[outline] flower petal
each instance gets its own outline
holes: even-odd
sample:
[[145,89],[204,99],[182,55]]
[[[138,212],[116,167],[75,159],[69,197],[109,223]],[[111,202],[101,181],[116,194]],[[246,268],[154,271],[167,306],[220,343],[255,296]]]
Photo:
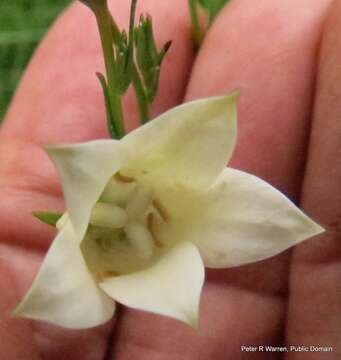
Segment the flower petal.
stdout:
[[29,291],[21,302],[13,312],[13,316],[24,317],[40,320],[44,320],[60,326],[77,329],[93,327],[101,324],[109,320],[113,315],[115,308],[115,303],[100,290],[92,276],[89,272],[85,263],[79,247],[79,243],[75,240],[74,231],[69,220],[58,234],[46,256],[40,270]]
[[198,249],[192,243],[183,243],[178,245],[161,258],[156,264],[146,270],[122,276],[110,278],[101,283],[100,286],[109,296],[121,303],[130,307],[148,311],[172,317],[185,322],[194,327],[197,325],[200,295],[204,279],[204,267]]
[[238,93],[233,93],[228,96],[216,97],[194,101],[177,107],[165,113],[156,119],[129,134],[121,140],[129,147],[133,156],[123,171],[134,175],[147,174],[158,182],[179,182],[197,187],[209,186],[219,175],[232,155],[236,140],[236,127]]
[[81,240],[86,230],[89,220],[91,211],[93,206],[100,196],[107,183],[112,175],[119,170],[126,158],[126,153],[119,141],[111,140],[98,140],[85,143],[72,145],[61,145],[53,147],[46,147],[47,152],[53,161],[61,177],[62,185],[70,219],[75,229],[78,239]]
[[196,222],[191,224],[191,232],[190,239],[186,236],[187,241],[191,239],[199,248],[204,260],[205,265],[209,267],[227,267],[240,265],[264,259],[275,255],[308,238],[323,232],[323,228],[314,222],[281,193],[270,185],[257,177],[231,168],[226,168],[214,187],[209,192],[202,212],[197,213]]
[[230,168],[226,168],[213,186],[205,191],[177,188],[167,189],[158,195],[162,202],[167,205],[167,209],[172,216],[169,222],[158,221],[154,230],[159,241],[163,243],[188,241],[197,245],[207,267],[219,268],[236,266],[261,260],[272,256],[308,238],[320,233],[324,230],[308,217],[280,192],[267,183],[255,176]]

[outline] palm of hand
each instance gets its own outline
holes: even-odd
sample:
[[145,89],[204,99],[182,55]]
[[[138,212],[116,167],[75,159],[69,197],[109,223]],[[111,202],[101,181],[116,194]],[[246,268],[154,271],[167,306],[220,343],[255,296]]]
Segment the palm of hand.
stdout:
[[[264,359],[282,358],[281,353],[241,353],[241,345],[264,344],[315,344],[336,346],[340,342],[338,313],[341,309],[338,257],[341,251],[336,242],[340,216],[340,194],[336,193],[341,171],[335,164],[339,139],[333,135],[341,130],[336,118],[340,88],[333,86],[333,96],[327,96],[331,81],[341,72],[328,59],[335,58],[341,47],[329,48],[336,34],[341,6],[335,3],[335,15],[329,18],[322,48],[318,86],[310,135],[311,100],[314,93],[314,79],[317,68],[316,53],[329,0],[304,1],[309,8],[290,0],[280,4],[262,1],[255,8],[246,0],[235,1],[217,19],[196,59],[192,53],[186,3],[177,4],[177,11],[171,13],[173,2],[160,3],[150,0],[144,0],[141,6],[153,15],[159,34],[160,43],[172,38],[175,43],[163,70],[160,93],[152,110],[155,115],[185,100],[223,93],[236,88],[242,92],[238,146],[231,165],[262,177],[301,203],[311,216],[332,229],[324,235],[272,259],[244,267],[219,271],[209,271],[202,299],[200,333],[196,333],[181,323],[146,313],[122,309],[112,322],[96,329],[84,331],[68,331],[36,322],[8,319],[8,314],[28,287],[52,238],[52,231],[29,216],[33,210],[62,210],[61,192],[55,170],[39,146],[43,143],[73,142],[105,137],[104,112],[100,90],[93,74],[100,66],[100,51],[93,19],[88,11],[79,5],[73,6],[60,20],[41,47],[25,76],[1,132],[1,227],[0,286],[2,290],[0,305],[2,316],[0,357],[11,359],[165,359]],[[126,98],[125,107],[130,129],[137,124],[137,118],[131,94]],[[125,0],[116,1],[114,13],[119,23],[127,20]],[[287,353],[288,359],[318,359],[321,354]],[[329,165],[335,161],[332,178]]]

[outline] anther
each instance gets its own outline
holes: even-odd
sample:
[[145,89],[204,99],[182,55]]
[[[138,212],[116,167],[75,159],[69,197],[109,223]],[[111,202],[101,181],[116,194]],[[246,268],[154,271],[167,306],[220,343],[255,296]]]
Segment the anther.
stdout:
[[108,183],[105,188],[101,196],[101,200],[104,202],[110,202],[118,204],[125,204],[130,197],[136,186],[136,182],[127,182],[117,181],[114,176],[113,176]]
[[124,229],[128,240],[136,249],[139,255],[142,259],[146,260],[150,259],[153,253],[153,240],[152,236],[148,230],[144,225],[137,223],[128,223]]
[[149,231],[153,238],[154,244],[157,247],[162,248],[163,246],[163,244],[157,239],[154,228],[154,220],[155,218],[153,213],[149,213],[147,217],[147,227]]
[[132,177],[125,175],[124,175],[119,172],[117,172],[114,176],[115,180],[119,181],[120,182],[129,183],[136,182],[136,179]]
[[163,205],[158,199],[154,199],[152,202],[152,204],[157,211],[158,213],[165,222],[168,222],[170,219],[169,213],[168,212]]
[[120,276],[120,273],[116,271],[110,270],[112,271],[104,271],[102,274],[103,277],[105,278],[117,276]]
[[101,282],[107,279],[108,278],[119,276],[122,275],[119,272],[115,271],[101,271],[103,272],[98,272],[96,275],[97,281]]

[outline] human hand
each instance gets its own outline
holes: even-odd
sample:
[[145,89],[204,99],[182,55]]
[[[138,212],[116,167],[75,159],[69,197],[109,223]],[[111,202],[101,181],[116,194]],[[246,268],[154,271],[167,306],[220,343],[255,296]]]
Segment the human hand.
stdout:
[[[189,20],[186,1],[178,2],[174,12],[174,2],[141,1],[141,10],[152,13],[160,44],[173,38],[173,44],[162,71],[160,91],[152,109],[154,116],[185,100],[225,93],[238,88],[241,92],[238,145],[231,166],[245,170],[266,180],[298,202],[311,217],[326,227],[327,232],[279,256],[255,264],[222,271],[209,271],[202,298],[199,334],[183,324],[167,318],[123,308],[109,324],[91,330],[71,331],[38,322],[8,319],[8,315],[28,288],[53,237],[53,231],[33,218],[32,210],[63,210],[61,190],[55,170],[40,146],[44,143],[75,142],[106,137],[104,106],[100,88],[93,73],[102,67],[101,52],[93,16],[83,5],[76,4],[61,17],[40,48],[25,75],[0,134],[1,193],[0,218],[0,281],[1,295],[0,359],[104,359],[106,355],[108,359],[275,359],[283,357],[280,353],[241,353],[241,345],[326,345],[335,347],[341,343],[339,332],[340,288],[338,259],[341,251],[337,241],[340,234],[340,191],[341,165],[338,159],[341,127],[338,119],[341,90],[338,80],[341,74],[338,64],[341,45],[336,36],[340,33],[341,5],[336,0],[326,23],[319,63],[317,54],[330,0],[302,0],[299,4],[292,0],[286,2],[235,0],[217,18],[196,58],[192,51]],[[115,0],[112,10],[120,25],[126,25],[129,9],[125,0]],[[133,97],[130,93],[124,102],[130,130],[138,124]],[[293,353],[286,354],[288,359],[320,359],[321,353]],[[336,350],[329,358],[339,358]]]

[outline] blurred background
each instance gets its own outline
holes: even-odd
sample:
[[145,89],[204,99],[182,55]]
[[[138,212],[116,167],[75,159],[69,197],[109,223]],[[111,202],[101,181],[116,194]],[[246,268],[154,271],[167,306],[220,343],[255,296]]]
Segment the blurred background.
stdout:
[[0,124],[5,114],[8,105],[19,80],[36,47],[40,40],[56,17],[70,2],[70,0],[0,0]]

